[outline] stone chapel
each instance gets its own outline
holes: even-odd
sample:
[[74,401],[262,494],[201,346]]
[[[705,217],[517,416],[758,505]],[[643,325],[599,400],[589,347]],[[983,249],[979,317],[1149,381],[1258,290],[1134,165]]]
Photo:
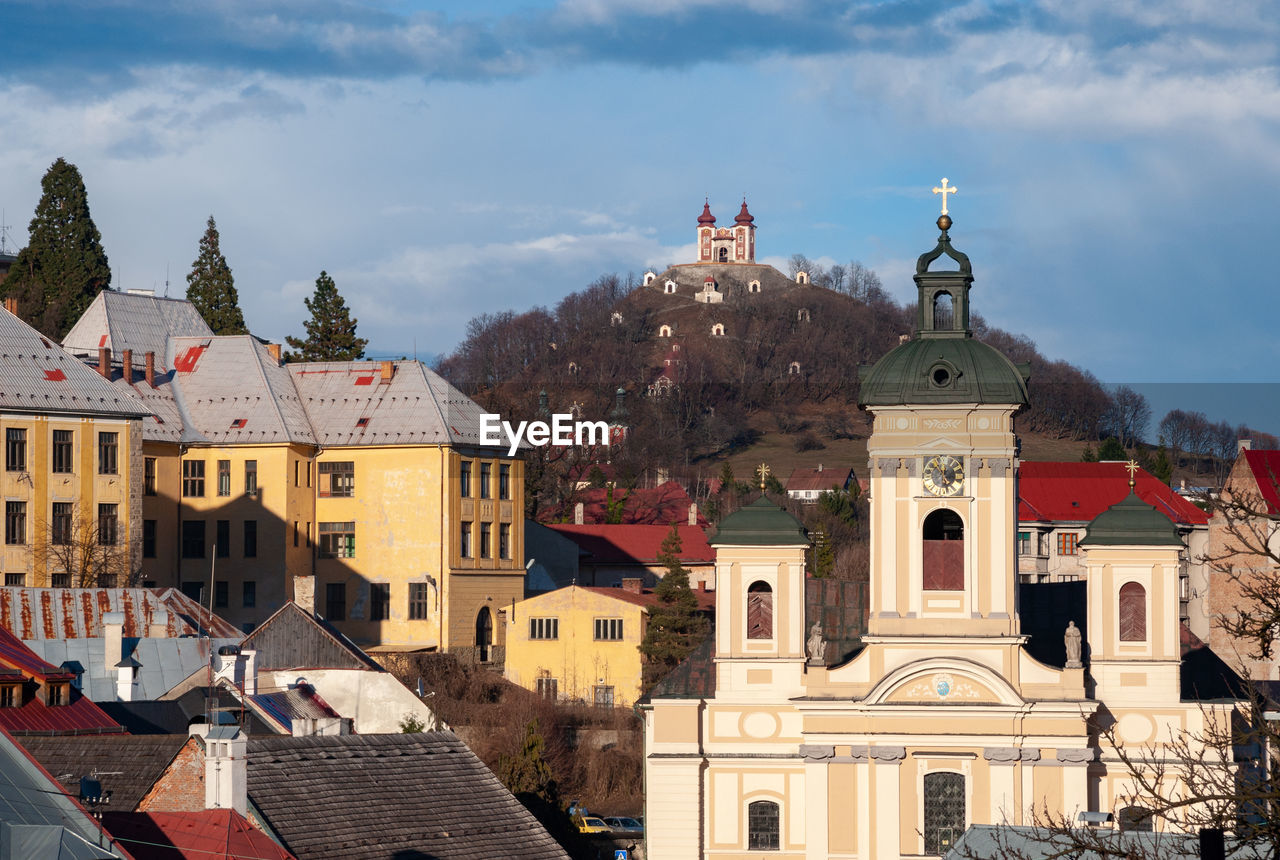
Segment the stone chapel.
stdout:
[[648,856],[671,860],[776,856],[829,860],[941,857],[970,824],[1031,824],[1031,808],[1047,808],[1074,819],[1080,811],[1142,812],[1115,808],[1131,777],[1099,735],[1098,724],[1113,725],[1122,743],[1158,749],[1176,733],[1199,729],[1231,706],[1194,701],[1183,676],[1178,584],[1180,540],[1170,519],[1132,494],[1094,519],[1082,544],[1088,574],[1030,617],[1021,614],[1015,555],[1018,458],[1013,417],[1027,402],[1026,370],[974,338],[969,326],[972,265],[950,242],[951,218],[942,215],[938,243],[917,262],[918,310],[914,334],[863,373],[860,404],[874,419],[869,441],[871,558],[869,615],[860,650],[831,659],[820,624],[805,611],[807,535],[794,518],[764,497],[723,520],[715,537],[716,605],[713,638],[643,703]]

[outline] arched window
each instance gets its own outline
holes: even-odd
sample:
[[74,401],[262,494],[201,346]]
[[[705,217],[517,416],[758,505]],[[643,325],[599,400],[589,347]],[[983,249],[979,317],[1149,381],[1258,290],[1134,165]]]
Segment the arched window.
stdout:
[[962,774],[950,772],[935,772],[924,775],[923,829],[925,854],[934,855],[946,854],[964,831],[966,824],[965,779]]
[[719,262],[727,262],[728,258],[728,247],[721,247],[719,250]]
[[482,607],[477,615],[475,627],[475,644],[479,660],[486,663],[490,658],[490,646],[492,645],[493,629],[492,615],[488,607]]
[[725,333],[725,329],[723,324],[717,323],[712,326],[711,333],[714,336],[723,336]]
[[761,292],[761,284],[758,280],[754,280],[748,283],[748,289],[749,293],[757,293]]
[[672,334],[672,328],[668,325],[661,325],[659,331],[659,337],[670,337]]
[[671,280],[667,280],[664,285],[664,289],[667,294],[674,294],[677,290],[677,284]]
[[809,276],[807,272],[803,271],[800,271],[796,273],[795,279],[797,284],[809,284]]
[[964,527],[961,519],[953,510],[941,509],[928,514],[923,526],[923,589],[928,590],[940,590],[959,591],[964,589]]
[[1117,818],[1118,826],[1121,832],[1153,832],[1153,820],[1150,810],[1140,806],[1130,806],[1120,809]]
[[933,330],[949,330],[953,328],[954,313],[952,296],[946,292],[941,292],[935,295],[933,303]]
[[651,271],[647,271],[644,276],[643,285],[647,286],[651,284],[656,280],[657,274]]
[[756,581],[749,586],[747,596],[747,639],[773,639],[773,593],[769,584],[762,581]]
[[748,804],[748,850],[780,850],[780,812],[778,803],[770,801],[756,801]]
[[1121,641],[1146,641],[1146,599],[1145,590],[1142,585],[1136,582],[1128,582],[1121,587],[1119,593],[1119,637]]

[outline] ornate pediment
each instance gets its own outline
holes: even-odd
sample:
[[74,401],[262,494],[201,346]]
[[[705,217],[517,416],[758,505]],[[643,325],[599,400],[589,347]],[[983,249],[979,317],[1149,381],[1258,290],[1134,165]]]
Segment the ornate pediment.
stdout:
[[881,680],[866,697],[867,702],[877,704],[946,705],[1022,705],[1023,699],[1006,679],[988,667],[966,660],[942,657],[931,657],[899,668]]

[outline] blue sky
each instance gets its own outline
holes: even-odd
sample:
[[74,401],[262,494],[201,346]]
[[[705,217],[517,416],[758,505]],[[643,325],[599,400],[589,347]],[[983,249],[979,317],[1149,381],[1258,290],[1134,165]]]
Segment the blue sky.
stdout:
[[[1108,382],[1189,384],[1272,383],[1278,379],[1276,279],[1270,257],[1280,185],[1280,23],[1263,2],[856,2],[607,0],[452,5],[420,2],[0,2],[0,203],[11,238],[21,245],[46,167],[60,155],[80,166],[118,287],[169,288],[181,295],[206,217],[215,215],[251,328],[271,339],[301,333],[302,303],[321,268],[333,275],[377,354],[448,352],[476,313],[549,304],[607,271],[628,272],[691,259],[694,221],[707,194],[718,217],[731,218],[744,192],[758,221],[758,254],[781,262],[795,252],[832,263],[856,259],[877,270],[895,297],[912,298],[911,261],[933,244],[937,201],[928,191],[945,175],[961,190],[952,200],[953,240],[975,261],[974,307],[996,325],[1031,336],[1049,357],[1071,360]],[[1238,412],[1200,400],[1185,405],[1280,432],[1272,386],[1242,386]]]

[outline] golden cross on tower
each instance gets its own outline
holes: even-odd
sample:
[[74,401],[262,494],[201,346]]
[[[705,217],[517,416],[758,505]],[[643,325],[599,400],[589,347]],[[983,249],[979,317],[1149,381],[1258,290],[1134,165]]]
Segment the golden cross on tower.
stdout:
[[941,181],[941,186],[932,188],[933,194],[942,194],[942,202],[941,215],[948,215],[947,204],[947,195],[957,193],[958,189],[953,186],[948,186],[948,179],[944,176]]
[[1140,468],[1139,464],[1134,460],[1132,459],[1125,464],[1125,468],[1129,473],[1129,485],[1132,490],[1136,484],[1136,473]]
[[765,490],[768,476],[770,475],[770,469],[766,463],[762,462],[758,467],[760,482],[760,488],[762,492]]

